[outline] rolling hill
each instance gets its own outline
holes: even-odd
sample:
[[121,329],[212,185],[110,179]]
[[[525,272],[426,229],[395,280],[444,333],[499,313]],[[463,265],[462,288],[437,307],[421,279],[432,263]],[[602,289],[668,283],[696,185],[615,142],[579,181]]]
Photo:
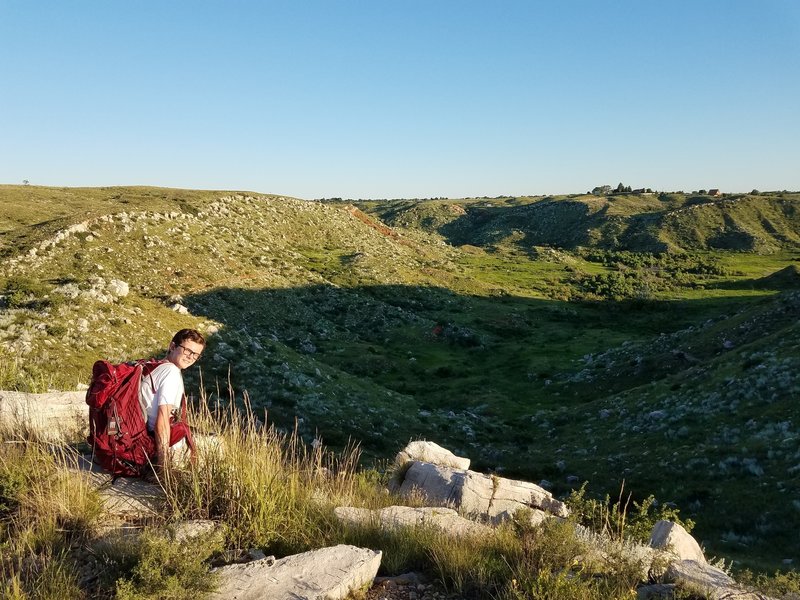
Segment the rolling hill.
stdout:
[[476,466],[548,483],[560,494],[587,481],[592,492],[616,494],[622,482],[639,498],[654,492],[661,502],[675,502],[699,524],[696,530],[710,551],[772,567],[800,552],[794,532],[800,523],[800,416],[794,400],[800,391],[800,287],[796,271],[800,257],[800,194],[780,193],[714,198],[678,194],[330,203],[251,193],[150,188],[53,188],[0,185],[0,388],[73,388],[87,382],[92,362],[101,357],[119,361],[161,353],[175,329],[194,326],[209,335],[209,346],[187,388],[209,390],[212,402],[228,402],[230,385],[238,402],[246,398],[271,421],[337,447],[358,439],[368,459],[386,459],[411,438],[426,437],[474,459]]

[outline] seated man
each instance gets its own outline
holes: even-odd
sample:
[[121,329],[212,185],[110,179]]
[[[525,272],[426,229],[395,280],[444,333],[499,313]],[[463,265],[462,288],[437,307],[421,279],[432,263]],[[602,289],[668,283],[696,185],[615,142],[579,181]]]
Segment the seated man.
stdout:
[[[181,371],[193,365],[201,355],[206,343],[205,339],[198,331],[191,329],[182,329],[175,334],[169,345],[165,362],[154,369],[142,378],[140,386],[140,400],[146,415],[148,431],[154,433],[156,450],[155,467],[161,470],[169,464],[169,450],[171,443],[171,429],[182,416],[180,412],[184,394],[184,385]],[[190,451],[195,452],[189,436]]]

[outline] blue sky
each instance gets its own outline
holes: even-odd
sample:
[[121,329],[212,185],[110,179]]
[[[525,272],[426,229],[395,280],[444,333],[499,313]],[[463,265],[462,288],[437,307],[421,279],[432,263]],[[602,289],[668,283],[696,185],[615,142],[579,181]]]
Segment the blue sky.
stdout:
[[269,2],[83,1],[0,0],[0,182],[68,186],[134,185],[248,190],[302,197],[382,198],[577,193],[605,183],[666,190],[720,188],[724,191],[800,189],[800,1],[770,0],[494,2],[407,0]]

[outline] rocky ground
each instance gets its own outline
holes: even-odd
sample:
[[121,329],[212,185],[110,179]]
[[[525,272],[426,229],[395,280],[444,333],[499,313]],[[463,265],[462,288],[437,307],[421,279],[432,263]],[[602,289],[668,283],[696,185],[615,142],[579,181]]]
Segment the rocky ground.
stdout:
[[393,577],[377,577],[375,583],[367,593],[366,600],[466,600],[465,596],[454,593],[450,593],[441,586],[431,582],[422,575],[415,573],[409,573]]

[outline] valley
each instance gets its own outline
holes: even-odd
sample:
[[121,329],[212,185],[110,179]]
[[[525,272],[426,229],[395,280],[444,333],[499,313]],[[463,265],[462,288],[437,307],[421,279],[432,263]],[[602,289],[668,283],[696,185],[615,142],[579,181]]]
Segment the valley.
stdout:
[[212,402],[248,401],[265,419],[337,449],[358,441],[365,462],[383,463],[410,439],[427,438],[472,459],[477,468],[545,483],[558,496],[587,483],[589,493],[617,495],[622,485],[638,500],[654,493],[659,503],[675,502],[709,552],[769,570],[800,556],[795,532],[800,524],[800,324],[800,193],[745,194],[718,198],[688,194],[645,194],[410,201],[313,202],[253,193],[131,188],[51,188],[0,185],[0,389],[73,389],[88,382],[91,364],[100,357],[118,361],[160,354],[175,329],[194,326],[209,336],[209,348],[190,377],[189,390],[207,389]]

